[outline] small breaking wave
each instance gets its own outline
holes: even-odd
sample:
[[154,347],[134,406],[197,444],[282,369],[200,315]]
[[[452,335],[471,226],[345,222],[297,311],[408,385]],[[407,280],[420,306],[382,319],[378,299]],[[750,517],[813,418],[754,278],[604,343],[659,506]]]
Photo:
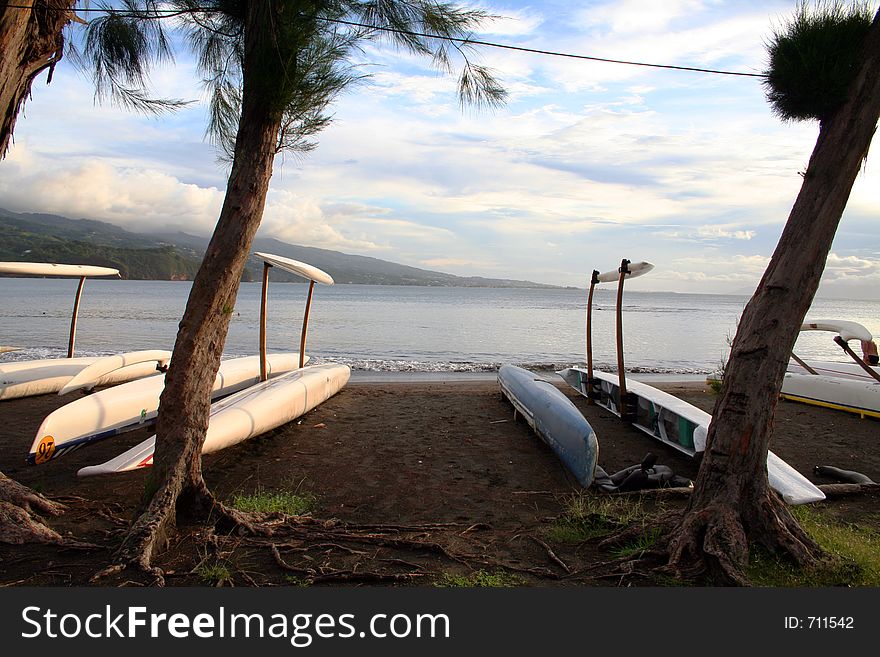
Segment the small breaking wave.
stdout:
[[[414,359],[322,356],[312,355],[310,363],[314,365],[332,362],[347,365],[354,371],[372,372],[415,373],[494,373],[505,363],[540,372],[553,372],[572,367],[586,367],[583,361],[532,361],[513,358],[506,360],[439,360],[435,361]],[[717,371],[717,366],[701,366],[697,364],[677,364],[673,366],[655,365],[627,366],[626,371],[633,374],[682,375],[707,375]],[[0,363],[66,357],[66,350],[54,348],[27,348],[0,354]],[[85,350],[77,352],[76,356],[110,356],[118,352]],[[593,366],[599,370],[616,373],[616,363],[598,362]],[[224,354],[223,359],[252,354]]]

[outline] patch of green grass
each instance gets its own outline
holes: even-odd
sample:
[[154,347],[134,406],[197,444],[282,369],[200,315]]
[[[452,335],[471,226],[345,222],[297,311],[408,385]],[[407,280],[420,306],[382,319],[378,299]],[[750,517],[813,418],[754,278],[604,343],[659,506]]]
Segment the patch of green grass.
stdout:
[[803,569],[760,548],[751,551],[747,575],[756,586],[816,587],[831,586],[880,586],[880,531],[855,525],[836,522],[818,510],[800,506],[792,509],[793,514],[804,529],[830,556],[829,560],[809,569]]
[[650,550],[660,536],[661,532],[660,527],[653,527],[649,531],[632,542],[615,549],[612,554],[617,558],[634,558],[638,557],[643,553]]
[[198,567],[196,573],[204,584],[212,586],[219,586],[231,580],[231,573],[226,565],[219,563],[203,564]]
[[550,540],[559,543],[577,543],[611,534],[616,530],[634,523],[644,523],[648,516],[640,501],[634,498],[595,495],[588,493],[577,493],[566,500],[563,513],[549,529],[546,535]]
[[295,587],[300,587],[305,588],[310,586],[311,582],[307,579],[295,575],[289,574],[284,576],[284,580],[287,585]]
[[501,571],[489,572],[482,569],[466,575],[455,575],[447,573],[443,574],[434,584],[439,587],[462,587],[466,588],[481,587],[504,588],[519,586],[525,583],[523,579],[517,575]]
[[315,503],[315,497],[308,493],[296,493],[288,491],[278,491],[274,492],[264,491],[258,491],[249,495],[234,495],[230,505],[239,510],[245,512],[268,513],[281,513],[294,516],[303,515],[311,511]]

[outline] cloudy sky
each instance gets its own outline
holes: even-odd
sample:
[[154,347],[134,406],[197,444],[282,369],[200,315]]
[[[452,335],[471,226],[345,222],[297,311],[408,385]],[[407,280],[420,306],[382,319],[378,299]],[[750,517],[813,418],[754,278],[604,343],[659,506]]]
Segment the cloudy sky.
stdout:
[[[511,95],[506,108],[490,111],[461,110],[454,94],[455,80],[410,55],[376,44],[366,48],[361,58],[372,79],[337,100],[333,124],[321,134],[319,148],[305,158],[278,157],[261,235],[463,275],[515,278],[584,287],[591,269],[614,269],[623,257],[654,262],[655,272],[632,283],[633,289],[751,293],[768,261],[796,195],[818,131],[817,124],[783,124],[771,114],[758,79],[636,67],[481,48],[480,61],[496,71]],[[201,101],[173,115],[150,119],[94,102],[92,83],[63,61],[49,87],[40,78],[16,128],[15,144],[0,168],[0,208],[108,221],[137,231],[171,228],[197,234],[211,233],[221,204],[227,171],[204,140],[205,106]],[[606,2],[479,0],[472,4],[497,15],[473,38],[524,47],[618,59],[756,73],[766,67],[765,43],[773,27],[792,14],[796,1],[627,0]],[[821,295],[880,298],[880,156],[875,147],[855,185],[826,269]],[[156,70],[153,81],[156,94],[198,100],[203,94],[189,54],[179,50],[175,65]]]

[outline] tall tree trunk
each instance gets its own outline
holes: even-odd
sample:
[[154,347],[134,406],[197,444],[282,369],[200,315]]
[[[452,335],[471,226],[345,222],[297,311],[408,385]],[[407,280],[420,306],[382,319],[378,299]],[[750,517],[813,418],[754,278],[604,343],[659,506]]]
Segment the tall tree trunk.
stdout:
[[741,318],[708,435],[707,446],[693,494],[680,526],[673,530],[669,544],[669,565],[674,571],[706,570],[720,582],[743,583],[742,571],[748,560],[749,543],[758,542],[777,552],[785,553],[801,564],[811,563],[820,553],[817,545],[805,534],[778,496],[768,486],[766,463],[775,412],[786,368],[801,324],[817,290],[830,248],[853,184],[870,145],[880,114],[880,16],[878,11],[865,42],[861,68],[849,92],[848,102],[823,124],[800,191],[767,270]]
[[51,70],[62,57],[64,41],[62,31],[73,17],[74,0],[0,0],[0,157],[4,157],[10,145],[16,120],[24,101],[30,94],[32,82],[46,68],[50,69],[49,82],[51,78]]
[[[73,17],[72,8],[76,0],[0,0],[0,158],[5,157],[11,143],[16,120],[24,101],[30,94],[32,82],[44,69],[53,67],[62,57],[64,39],[61,31]],[[50,515],[59,515],[65,507],[51,502],[0,473],[0,542],[48,542],[63,543],[64,539],[39,521],[31,509]]]
[[201,466],[201,451],[208,426],[212,387],[219,365],[242,274],[264,209],[282,116],[261,84],[251,85],[252,73],[264,65],[265,44],[272,43],[272,15],[274,3],[255,2],[247,4],[248,14],[245,30],[244,84],[240,124],[235,147],[235,154],[224,203],[214,233],[194,282],[179,329],[159,408],[155,455],[146,498],[145,510],[133,525],[120,552],[123,563],[137,563],[148,570],[155,553],[163,547],[168,533],[174,526],[178,510],[206,517],[214,501],[203,480]]

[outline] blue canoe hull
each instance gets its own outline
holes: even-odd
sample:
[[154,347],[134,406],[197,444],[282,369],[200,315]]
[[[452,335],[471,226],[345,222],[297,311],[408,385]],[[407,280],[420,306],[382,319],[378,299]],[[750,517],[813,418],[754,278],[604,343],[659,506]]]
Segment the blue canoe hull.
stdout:
[[595,433],[589,423],[569,399],[554,385],[537,377],[527,370],[511,365],[503,365],[498,371],[498,381],[503,393],[541,439],[549,445],[582,486],[589,487],[592,482],[598,458],[598,443]]

